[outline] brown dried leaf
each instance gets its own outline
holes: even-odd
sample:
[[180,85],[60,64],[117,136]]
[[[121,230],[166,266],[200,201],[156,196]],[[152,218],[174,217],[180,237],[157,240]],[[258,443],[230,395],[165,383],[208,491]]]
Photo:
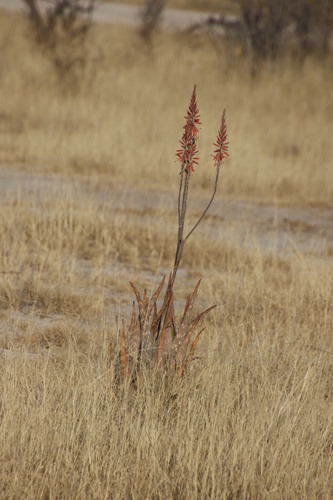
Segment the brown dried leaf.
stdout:
[[[165,276],[164,276],[160,284],[155,292],[152,297],[150,301],[148,309],[147,316],[149,318],[153,309],[154,308],[156,307],[156,303],[160,294],[161,291],[164,285],[165,280]],[[154,320],[153,321],[154,323]]]
[[189,363],[193,358],[195,350],[197,346],[198,341],[201,334],[205,329],[205,326],[196,336],[194,340],[190,349],[189,353],[183,363],[181,367],[179,368],[178,373],[182,377]]
[[143,306],[145,313],[145,317],[146,315],[148,304],[148,298],[147,289],[144,289]]
[[185,306],[183,316],[181,321],[181,325],[186,324],[190,323],[189,322],[190,315],[195,301],[201,281],[201,279],[200,279],[195,287],[193,292],[192,295],[189,295]]
[[153,316],[152,325],[153,325],[157,322],[157,318],[158,316],[156,302],[154,305],[154,309]]
[[202,318],[209,312],[217,306],[213,305],[208,308],[198,315],[192,322],[185,332],[183,332],[183,335],[179,337],[178,341],[174,342],[173,351],[179,363],[185,357],[188,345],[192,334],[197,325]]
[[199,280],[192,294],[193,295],[189,295],[184,309],[184,313],[181,321],[179,329],[174,340],[174,351],[177,351],[179,347],[187,333],[188,328],[190,323],[190,315],[192,311],[194,303],[201,281]]
[[172,301],[173,293],[172,289],[170,289],[168,294],[169,295],[165,297],[164,302],[160,310],[157,314],[156,318],[151,327],[151,331],[157,341],[160,334],[160,330],[158,333],[157,331],[159,324],[160,320],[161,320],[163,315],[169,306],[171,299]]
[[170,289],[169,302],[169,306],[167,310],[167,314],[162,331],[158,344],[157,355],[157,362],[164,361],[170,356],[172,348],[173,340],[174,320],[173,293]]
[[139,292],[134,284],[135,283],[130,282],[130,284],[135,294],[139,308],[139,314],[141,314],[141,310],[143,309],[143,302],[142,300]]

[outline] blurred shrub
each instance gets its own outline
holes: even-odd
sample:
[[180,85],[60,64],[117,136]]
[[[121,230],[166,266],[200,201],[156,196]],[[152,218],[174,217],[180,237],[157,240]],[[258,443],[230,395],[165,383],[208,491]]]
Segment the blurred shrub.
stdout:
[[168,0],[146,0],[145,5],[143,9],[141,22],[140,33],[144,40],[149,44],[152,40],[152,36],[158,25],[160,21],[162,14]]
[[275,58],[280,52],[282,37],[283,32],[288,22],[287,13],[287,8],[288,0],[241,0],[241,12],[247,40],[252,53],[255,57],[260,59]]
[[62,78],[74,69],[85,64],[86,58],[86,48],[85,43],[92,21],[92,15],[94,7],[94,0],[89,0],[83,4],[80,0],[48,0],[47,7],[36,0],[22,0],[27,8],[27,13],[34,39],[46,52],[52,61],[57,71]]
[[328,54],[330,37],[333,29],[333,0],[239,0],[242,20],[247,42],[253,56],[257,59],[274,59],[284,51],[291,44],[302,56],[314,51],[323,54]]
[[324,55],[328,53],[330,38],[333,34],[333,0],[294,0],[290,2],[289,11],[290,18],[295,24],[295,32],[298,42],[299,47],[302,53],[306,54],[315,50]]

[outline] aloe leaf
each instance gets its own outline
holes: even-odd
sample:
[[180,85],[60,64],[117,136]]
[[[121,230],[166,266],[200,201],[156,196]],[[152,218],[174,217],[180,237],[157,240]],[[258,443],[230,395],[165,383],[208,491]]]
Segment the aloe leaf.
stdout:
[[156,334],[157,328],[158,330],[159,323],[162,318],[163,315],[168,308],[171,301],[173,297],[173,293],[172,289],[170,289],[168,294],[169,295],[165,297],[164,302],[160,310],[157,314],[155,321],[153,323],[151,329],[157,341],[160,333],[158,331],[156,336]]
[[135,294],[137,301],[139,309],[139,314],[141,314],[141,310],[143,309],[143,302],[142,300],[139,292],[134,284],[135,283],[130,282],[130,284]]
[[179,331],[177,335],[177,339],[174,343],[173,348],[173,352],[179,362],[184,356],[185,356],[190,339],[193,332],[200,320],[213,309],[217,306],[213,305],[208,308],[201,313],[196,317],[182,334],[182,336],[178,335]]
[[160,284],[150,300],[149,309],[148,307],[147,315],[148,319],[150,317],[152,310],[155,306],[161,291],[164,285],[165,280],[165,276],[164,276]]
[[196,296],[197,296],[198,290],[201,282],[201,278],[195,287],[193,292],[192,295],[189,295],[185,306],[183,316],[181,321],[181,325],[184,323],[189,323],[189,316],[192,310]]
[[200,284],[201,280],[199,280],[192,294],[188,296],[188,298],[184,309],[184,313],[181,321],[179,329],[175,337],[174,342],[174,351],[178,350],[179,345],[181,344],[185,336],[189,326],[190,322],[190,315],[192,311],[194,303]]
[[169,307],[167,313],[166,317],[160,338],[158,343],[157,354],[157,361],[164,361],[170,356],[173,342],[172,343],[174,323],[173,312],[173,294],[171,290],[169,304],[171,303],[171,307]]
[[190,349],[189,353],[183,363],[181,367],[179,368],[178,373],[182,377],[189,363],[193,358],[195,350],[197,346],[198,341],[201,334],[205,329],[205,327],[199,331],[194,340]]

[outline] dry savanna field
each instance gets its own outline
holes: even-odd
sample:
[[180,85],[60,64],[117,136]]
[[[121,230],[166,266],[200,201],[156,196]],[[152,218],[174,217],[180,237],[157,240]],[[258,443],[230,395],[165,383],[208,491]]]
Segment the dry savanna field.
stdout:
[[[36,44],[22,13],[0,13],[0,499],[217,498],[328,499],[333,497],[333,181],[332,163],[333,110],[332,59],[296,61],[286,58],[275,65],[264,64],[253,78],[247,60],[241,57],[238,48],[200,34],[156,33],[151,47],[144,44],[134,29],[94,24],[85,43],[84,60],[68,71],[55,65],[49,54]],[[122,318],[128,327],[134,295],[128,281],[151,293],[164,274],[172,270],[177,234],[177,202],[180,165],[175,156],[182,133],[185,115],[195,82],[201,123],[198,141],[200,163],[191,177],[187,228],[191,227],[210,197],[216,176],[212,156],[223,107],[226,111],[230,158],[223,163],[216,198],[206,218],[187,242],[175,285],[176,318],[180,318],[187,295],[202,277],[193,315],[215,303],[216,307],[201,323],[205,328],[185,377],[180,379],[159,368],[146,369],[138,386],[115,385],[111,374],[117,348]]]

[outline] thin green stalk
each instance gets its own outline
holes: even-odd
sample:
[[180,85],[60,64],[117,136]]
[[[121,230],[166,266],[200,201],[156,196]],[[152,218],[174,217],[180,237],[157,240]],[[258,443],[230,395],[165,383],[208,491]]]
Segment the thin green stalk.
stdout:
[[177,272],[182,256],[184,244],[184,240],[183,237],[186,214],[187,201],[189,185],[190,175],[190,171],[185,171],[185,179],[183,191],[182,196],[181,202],[180,222],[178,230],[177,248],[176,251],[174,265],[171,282],[171,286],[173,286],[176,276]]
[[181,223],[181,196],[183,184],[183,178],[184,174],[185,162],[182,162],[180,176],[181,176],[180,183],[178,199],[178,227],[180,227]]
[[187,235],[184,240],[184,244],[190,236],[198,226],[206,214],[212,203],[214,199],[217,189],[218,182],[219,178],[219,174],[221,163],[222,162],[218,162],[217,164],[217,168],[215,181],[214,190],[211,198],[208,204],[196,223],[195,224]]

